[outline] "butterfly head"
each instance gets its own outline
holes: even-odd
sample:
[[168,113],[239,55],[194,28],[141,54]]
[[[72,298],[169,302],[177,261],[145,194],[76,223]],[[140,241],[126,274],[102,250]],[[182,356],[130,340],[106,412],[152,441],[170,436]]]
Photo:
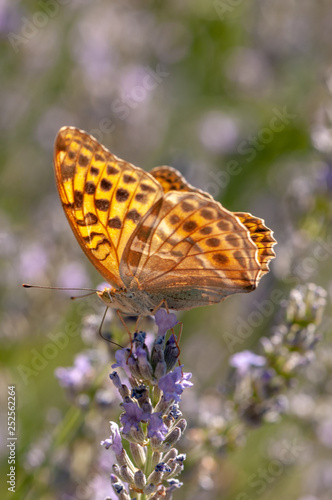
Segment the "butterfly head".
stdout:
[[107,307],[116,309],[125,314],[134,315],[149,315],[154,308],[154,304],[151,304],[148,295],[144,292],[139,290],[135,291],[129,290],[125,288],[105,288],[101,291],[97,291],[97,294]]

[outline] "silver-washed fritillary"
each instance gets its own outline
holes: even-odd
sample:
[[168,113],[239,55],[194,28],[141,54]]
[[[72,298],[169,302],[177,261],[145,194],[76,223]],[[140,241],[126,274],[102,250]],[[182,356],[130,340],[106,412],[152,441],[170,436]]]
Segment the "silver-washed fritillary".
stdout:
[[62,127],[58,133],[55,144],[54,162],[58,190],[66,214],[72,229],[80,245],[93,264],[111,287],[97,293],[107,306],[112,307],[125,314],[148,315],[162,305],[171,309],[182,310],[217,303],[232,294],[254,290],[263,275],[269,271],[268,263],[275,255],[272,247],[276,242],[263,220],[246,213],[229,211],[207,193],[189,185],[179,172],[168,166],[156,167],[149,173],[113,155],[92,136],[74,127]]

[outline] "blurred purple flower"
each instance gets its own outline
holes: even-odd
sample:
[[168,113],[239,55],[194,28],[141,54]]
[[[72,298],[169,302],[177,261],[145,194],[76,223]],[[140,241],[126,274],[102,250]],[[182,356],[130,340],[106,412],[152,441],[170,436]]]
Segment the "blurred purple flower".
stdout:
[[73,367],[59,367],[55,370],[55,374],[58,379],[61,386],[64,387],[77,389],[81,389],[85,384],[91,377],[93,373],[93,368],[90,359],[85,354],[80,354],[76,356]]
[[252,366],[261,367],[265,365],[266,361],[264,357],[255,354],[248,350],[246,350],[235,354],[230,358],[229,362],[230,366],[235,367],[240,376],[243,376],[247,374]]
[[193,383],[189,382],[189,380],[192,376],[190,372],[182,374],[181,366],[178,366],[171,372],[160,378],[158,384],[159,388],[163,391],[164,395],[165,401],[169,401],[173,399],[177,402],[181,400],[180,396],[185,388],[193,386]]
[[124,427],[123,427],[122,431],[124,434],[128,434],[133,426],[139,431],[139,425],[141,421],[146,421],[150,419],[150,414],[142,410],[137,404],[133,402],[128,403],[123,403],[123,408],[125,409],[125,413],[120,416],[120,420]]
[[24,249],[20,259],[20,274],[28,281],[33,279],[37,279],[44,271],[48,263],[48,257],[46,253],[42,247],[36,244],[35,245],[31,245]]
[[238,140],[239,134],[238,127],[234,118],[225,114],[215,111],[213,111],[206,114],[201,121],[199,134],[202,144],[208,149],[214,153],[228,152],[233,150]]
[[99,443],[107,449],[111,448],[114,453],[117,454],[121,454],[123,449],[121,439],[121,437],[118,425],[114,422],[110,421],[110,427],[111,433],[110,438],[109,438]]
[[165,335],[167,331],[168,330],[178,324],[178,321],[175,314],[173,313],[169,313],[164,309],[160,309],[156,312],[155,317],[155,322],[158,327],[158,335],[161,336]]
[[[58,276],[57,281],[58,286],[68,288],[83,288],[87,286],[89,282],[89,279],[84,267],[80,264],[76,262],[73,262],[63,266]],[[72,295],[72,291],[69,290],[67,293]]]
[[324,421],[318,426],[317,433],[319,439],[324,446],[332,449],[332,420],[328,420]]
[[168,429],[164,422],[162,418],[162,412],[155,412],[150,415],[150,419],[148,427],[148,438],[156,437],[161,441],[165,439],[167,432],[168,434]]

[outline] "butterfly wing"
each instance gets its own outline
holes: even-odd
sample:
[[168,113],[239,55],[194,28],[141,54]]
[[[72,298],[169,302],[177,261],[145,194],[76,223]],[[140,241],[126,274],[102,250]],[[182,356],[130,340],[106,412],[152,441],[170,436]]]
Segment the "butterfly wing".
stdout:
[[[275,253],[273,247],[276,243],[276,241],[271,230],[264,225],[264,220],[254,216],[249,213],[237,212],[233,213],[250,232],[250,237],[256,245],[258,249],[258,253],[257,257],[261,267],[261,277],[269,271],[268,265],[271,259],[275,257]],[[164,166],[160,166],[154,168],[150,173],[156,178],[163,188],[164,193],[167,193],[172,190],[184,192],[193,192],[198,193],[207,198],[213,200],[212,196],[208,193],[196,188],[188,183],[181,173],[172,167]]]
[[268,228],[264,225],[264,220],[254,216],[249,213],[235,212],[234,214],[241,222],[249,230],[251,238],[257,247],[258,249],[258,259],[261,266],[261,273],[260,277],[269,272],[269,261],[275,257],[275,253],[273,247],[277,242],[273,236],[273,232]]
[[165,298],[169,307],[176,309],[188,309],[192,307],[218,302],[230,294],[251,291],[257,286],[261,273],[261,266],[258,260],[258,248],[249,236],[249,231],[236,216],[227,210],[219,203],[198,193],[169,191],[159,203],[160,207],[151,212],[146,218],[143,225],[138,226],[125,250],[120,269],[122,276],[129,278],[128,286],[134,286],[135,281],[139,283],[141,288],[158,300]]
[[80,245],[88,257],[101,274],[112,286],[119,287],[123,286],[119,271],[119,265],[123,252],[129,239],[139,223],[162,196],[162,190],[160,184],[149,174],[141,169],[114,156],[94,138],[85,132],[73,127],[62,127],[59,132],[55,142],[54,161],[56,180],[59,193],[66,215],[73,231]]
[[208,193],[193,186],[189,184],[179,171],[172,167],[168,166],[159,166],[152,169],[150,173],[160,184],[165,194],[172,190],[177,191],[193,192],[198,193],[207,198],[211,200],[214,200],[212,196]]

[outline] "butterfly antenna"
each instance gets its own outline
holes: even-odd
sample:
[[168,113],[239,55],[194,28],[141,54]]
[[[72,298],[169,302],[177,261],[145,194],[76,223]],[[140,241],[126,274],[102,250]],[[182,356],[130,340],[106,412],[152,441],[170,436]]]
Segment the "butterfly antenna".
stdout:
[[73,300],[86,297],[93,295],[97,292],[94,291],[92,292],[90,292],[86,294],[78,296],[71,296],[70,299]]
[[102,319],[98,332],[99,336],[104,340],[117,346],[120,348],[123,348],[123,346],[107,338],[102,335],[102,326],[103,326],[107,311],[108,311],[108,307],[107,306],[103,315]]
[[91,295],[99,290],[88,288],[77,288],[59,287],[45,286],[26,284],[22,284],[23,287],[28,288],[35,288],[53,290],[60,290],[83,291],[87,291],[91,292]]

